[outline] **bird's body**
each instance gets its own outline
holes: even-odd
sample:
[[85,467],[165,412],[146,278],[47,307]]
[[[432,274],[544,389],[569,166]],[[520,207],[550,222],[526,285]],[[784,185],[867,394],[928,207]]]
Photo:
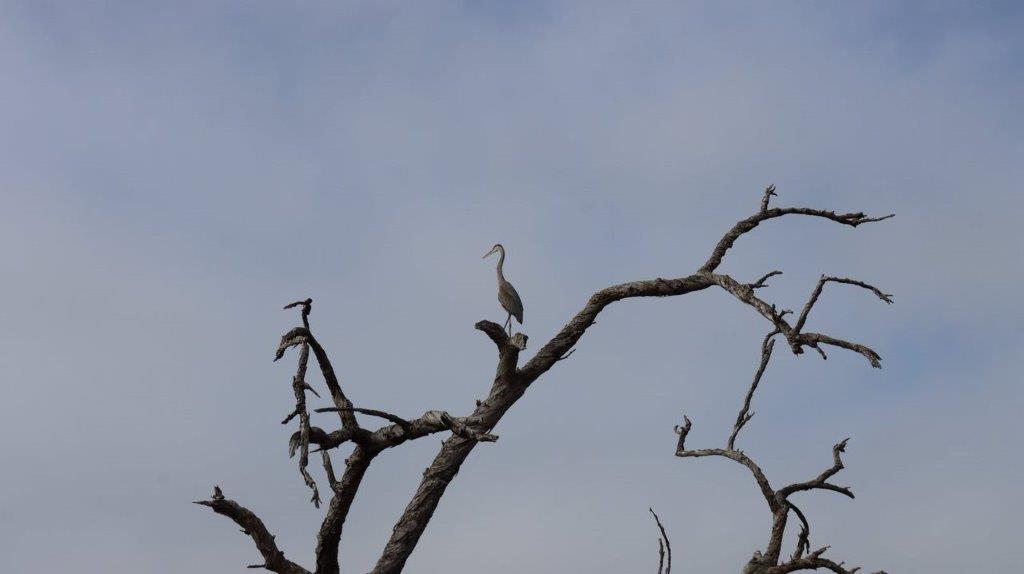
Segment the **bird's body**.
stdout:
[[510,282],[506,281],[499,282],[498,293],[498,298],[501,305],[510,315],[516,319],[519,324],[523,324],[523,306],[519,295]]
[[498,298],[499,302],[508,315],[505,325],[511,335],[512,318],[514,317],[521,325],[523,322],[523,305],[520,297],[518,293],[511,283],[506,280],[503,274],[503,265],[505,258],[505,250],[501,244],[497,244],[484,256],[485,258],[496,252],[500,254],[496,269],[498,288]]

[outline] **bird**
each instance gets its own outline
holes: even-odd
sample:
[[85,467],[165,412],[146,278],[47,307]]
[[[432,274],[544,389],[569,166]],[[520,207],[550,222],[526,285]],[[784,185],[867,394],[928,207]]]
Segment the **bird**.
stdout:
[[523,305],[519,295],[513,285],[506,280],[503,274],[503,265],[505,258],[505,249],[500,243],[494,245],[482,258],[486,258],[495,253],[499,253],[500,255],[496,268],[498,289],[498,299],[503,309],[507,311],[508,317],[505,323],[505,327],[511,336],[513,316],[521,325],[523,322]]

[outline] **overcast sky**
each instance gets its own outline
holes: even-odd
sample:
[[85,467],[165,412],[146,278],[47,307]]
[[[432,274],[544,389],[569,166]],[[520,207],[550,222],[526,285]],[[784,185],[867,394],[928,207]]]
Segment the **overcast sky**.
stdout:
[[[891,572],[1010,572],[1019,569],[1022,407],[1024,243],[1020,235],[1024,173],[1024,10],[1016,2],[690,3],[406,2],[32,2],[3,2],[0,20],[0,327],[0,453],[0,571],[15,573],[237,573],[260,557],[231,522],[193,504],[215,485],[262,516],[289,557],[309,567],[320,517],[286,449],[294,357],[271,363],[278,338],[299,320],[281,305],[308,296],[315,300],[312,322],[355,404],[415,416],[430,408],[466,415],[487,392],[494,370],[494,346],[471,326],[479,319],[504,320],[494,296],[493,261],[479,258],[496,241],[507,245],[506,275],[522,294],[532,353],[600,288],[627,280],[689,275],[730,225],[756,211],[764,185],[777,184],[780,204],[897,215],[894,220],[854,229],[798,217],[772,221],[739,241],[721,269],[744,281],[784,269],[761,295],[783,308],[800,307],[821,273],[855,276],[896,295],[892,307],[857,289],[829,286],[807,327],[874,346],[884,358],[882,371],[853,354],[794,356],[779,346],[739,444],[779,483],[809,479],[829,465],[831,444],[852,436],[839,483],[853,486],[857,500],[820,492],[799,495],[816,546],[830,544],[832,558]],[[768,537],[770,516],[746,470],[726,461],[675,458],[673,426],[685,411],[693,420],[692,446],[722,446],[754,369],[767,322],[721,291],[709,290],[681,298],[620,302],[607,309],[571,357],[543,377],[495,429],[501,440],[477,449],[451,486],[407,567],[411,573],[487,572],[653,572],[658,557],[651,505],[669,530],[680,573],[735,572]],[[385,452],[373,465],[349,517],[342,545],[343,571],[368,572],[437,448],[440,434]]]

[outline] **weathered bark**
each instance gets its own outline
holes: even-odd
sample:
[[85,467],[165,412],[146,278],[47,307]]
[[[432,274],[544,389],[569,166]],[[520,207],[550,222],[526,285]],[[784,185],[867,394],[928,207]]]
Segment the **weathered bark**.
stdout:
[[[819,551],[806,554],[809,527],[803,514],[786,499],[791,493],[813,489],[834,490],[852,496],[845,487],[834,486],[827,480],[842,468],[839,455],[845,442],[835,447],[836,467],[813,480],[774,490],[758,466],[734,446],[738,433],[751,418],[750,403],[770,356],[773,335],[783,336],[794,353],[802,353],[805,347],[812,347],[824,357],[823,344],[848,349],[863,355],[874,367],[880,367],[880,356],[867,346],[822,334],[804,331],[804,325],[826,282],[846,283],[868,289],[887,302],[892,298],[871,285],[852,279],[822,276],[796,323],[788,323],[783,312],[754,294],[781,271],[769,272],[753,283],[743,283],[716,271],[728,251],[740,237],[765,221],[787,215],[813,216],[853,227],[893,216],[871,218],[862,213],[842,213],[806,208],[769,208],[769,202],[775,191],[773,186],[765,190],[759,212],[735,224],[715,246],[708,260],[693,274],[669,279],[658,278],[618,284],[593,293],[583,308],[522,367],[518,367],[519,352],[526,347],[527,337],[519,332],[510,337],[501,326],[486,320],[475,325],[495,343],[498,353],[497,369],[488,395],[469,416],[453,416],[443,410],[431,410],[412,420],[381,410],[352,406],[325,350],[313,335],[309,322],[312,300],[297,301],[284,308],[301,307],[302,326],[285,333],[277,350],[276,361],[291,347],[300,346],[299,369],[291,382],[297,405],[282,423],[299,418],[299,429],[290,437],[289,454],[299,453],[299,469],[305,483],[313,490],[313,502],[319,505],[319,491],[307,468],[310,444],[320,449],[323,466],[333,493],[316,541],[316,574],[339,573],[339,544],[347,515],[374,458],[384,451],[413,440],[439,432],[450,432],[396,525],[372,574],[400,573],[422,535],[447,488],[477,444],[498,440],[491,432],[505,414],[544,373],[573,353],[575,346],[607,305],[628,298],[678,296],[718,286],[755,310],[771,323],[774,331],[765,339],[760,367],[724,449],[686,450],[683,443],[692,423],[687,419],[679,431],[678,457],[724,456],[746,466],[752,473],[774,517],[772,535],[764,555],[759,552],[747,567],[758,574],[789,572],[778,568],[832,568]],[[308,571],[285,559],[256,515],[219,495],[219,489],[212,500],[199,502],[245,526],[265,560],[264,568],[294,574]],[[305,393],[313,390],[304,377],[310,349],[316,359],[334,405],[315,412],[337,412],[342,427],[331,432],[311,424]],[[796,556],[787,564],[779,564],[782,535],[790,510],[797,514],[804,528]],[[335,476],[328,451],[350,442],[354,445],[340,481]],[[387,419],[388,424],[371,431],[361,426],[355,414]],[[669,546],[663,527],[655,514],[661,534],[662,563]]]
[[317,537],[316,554],[316,574],[334,574],[339,572],[339,544],[344,524],[361,482],[375,454],[361,446],[357,446],[346,462],[347,467],[340,481],[333,489],[335,493],[331,500]]
[[[426,471],[416,492],[394,528],[393,533],[374,569],[373,574],[400,572],[425,529],[448,485],[454,478],[477,442],[455,435],[443,443],[440,451]],[[501,327],[488,321],[481,321],[475,326],[490,336],[498,347],[499,357],[497,371],[488,397],[479,404],[469,419],[474,421],[474,427],[484,432],[491,430],[505,413],[525,392],[526,386],[515,372],[519,349],[513,345]]]
[[276,545],[275,538],[268,530],[260,518],[248,509],[231,500],[225,498],[220,488],[215,486],[213,495],[210,500],[197,501],[194,503],[209,507],[219,514],[229,517],[241,528],[243,533],[251,537],[258,550],[263,557],[265,562],[255,567],[262,567],[279,574],[309,574],[308,570],[285,558],[284,554]]
[[[711,283],[704,278],[692,276],[680,279],[640,281],[611,287],[594,294],[583,309],[521,369],[516,369],[519,349],[512,344],[500,326],[486,321],[478,322],[476,327],[488,334],[498,347],[499,355],[497,374],[487,399],[480,403],[468,419],[476,422],[474,426],[484,431],[491,431],[501,418],[523,395],[530,384],[568,354],[602,310],[613,302],[632,297],[678,295],[709,287]],[[390,574],[400,572],[426,527],[448,485],[454,478],[476,444],[454,436],[443,444],[440,451],[426,471],[420,485],[396,526],[388,543],[372,574]]]
[[[772,514],[772,525],[769,540],[764,551],[756,551],[742,570],[742,574],[776,574],[801,570],[828,569],[839,574],[854,574],[859,568],[845,569],[842,563],[835,563],[822,557],[827,547],[807,554],[810,548],[810,527],[806,515],[788,499],[795,493],[813,490],[828,490],[853,498],[853,494],[849,487],[835,485],[828,481],[844,468],[841,455],[845,450],[848,439],[843,440],[833,446],[833,465],[811,480],[791,484],[775,490],[763,471],[750,456],[734,447],[739,433],[754,415],[749,410],[755,392],[759,385],[772,355],[773,337],[780,333],[778,329],[768,334],[762,343],[760,363],[724,449],[687,449],[685,444],[693,422],[684,414],[682,425],[675,427],[678,438],[676,456],[684,458],[716,456],[732,460],[744,466],[751,472]],[[802,526],[794,553],[788,561],[781,563],[782,546],[790,512],[796,514]],[[816,299],[820,290],[821,283],[812,298]]]

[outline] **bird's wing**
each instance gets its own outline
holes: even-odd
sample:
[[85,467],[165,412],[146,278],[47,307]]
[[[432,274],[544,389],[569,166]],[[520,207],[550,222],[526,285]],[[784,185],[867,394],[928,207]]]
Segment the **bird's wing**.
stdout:
[[503,307],[514,316],[521,325],[523,322],[523,305],[519,295],[514,287],[507,281],[502,283],[499,289],[499,300]]

